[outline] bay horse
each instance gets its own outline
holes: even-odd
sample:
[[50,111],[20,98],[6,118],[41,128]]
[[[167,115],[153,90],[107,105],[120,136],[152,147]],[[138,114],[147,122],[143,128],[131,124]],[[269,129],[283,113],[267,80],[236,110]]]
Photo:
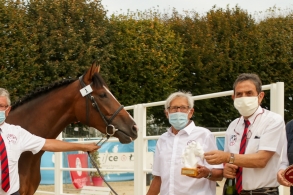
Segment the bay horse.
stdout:
[[[50,86],[44,87],[39,90],[32,93],[14,104],[6,120],[7,123],[18,125],[32,133],[38,136],[49,139],[55,139],[66,126],[74,122],[79,121],[83,124],[97,129],[104,134],[111,130],[114,136],[118,138],[121,143],[129,143],[137,138],[137,127],[132,117],[115,98],[110,91],[99,73],[100,67],[93,63],[86,73],[78,79],[70,79],[57,82]],[[45,151],[41,151],[34,155],[30,152],[23,152],[19,160],[20,195],[33,195],[37,189],[41,180],[40,167],[41,157]]]

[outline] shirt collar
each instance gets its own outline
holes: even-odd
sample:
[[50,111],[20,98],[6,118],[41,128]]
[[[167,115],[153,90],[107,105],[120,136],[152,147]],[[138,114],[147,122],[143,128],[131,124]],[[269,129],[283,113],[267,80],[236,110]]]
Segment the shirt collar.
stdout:
[[[178,132],[178,134],[182,134],[187,133],[189,135],[190,135],[195,126],[196,126],[192,120],[187,126]],[[172,130],[171,126],[167,131],[169,134],[170,135],[171,135],[175,136],[172,131]]]
[[[252,124],[258,114],[263,112],[263,109],[260,105],[255,112],[254,113],[254,114],[249,117],[248,120],[250,123],[251,124]],[[241,119],[242,124],[244,124],[244,119],[242,116]]]

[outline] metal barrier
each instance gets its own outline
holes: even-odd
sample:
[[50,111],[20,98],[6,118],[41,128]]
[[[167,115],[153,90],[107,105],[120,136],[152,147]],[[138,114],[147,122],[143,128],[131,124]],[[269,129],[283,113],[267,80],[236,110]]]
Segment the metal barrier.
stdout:
[[[134,111],[134,119],[136,122],[139,129],[138,133],[138,137],[134,144],[134,169],[101,169],[101,171],[112,172],[134,172],[134,194],[146,194],[146,174],[152,171],[151,169],[146,169],[146,164],[147,140],[154,139],[158,139],[160,136],[146,136],[146,126],[147,116],[146,111],[148,107],[161,106],[165,104],[165,101],[160,101],[158,102],[149,103],[143,104],[139,104],[125,107],[125,109]],[[270,90],[270,103],[271,111],[275,112],[279,114],[284,117],[284,82],[278,82],[268,85],[261,86],[263,90]],[[62,168],[62,156],[60,152],[55,153],[55,168],[41,168],[41,170],[55,170],[55,191],[53,192],[36,191],[39,192],[58,195],[63,194],[63,190],[63,171],[68,171],[72,170],[81,171],[93,171],[96,169],[90,168],[85,169],[79,168]],[[229,90],[231,91],[227,91],[197,96],[193,96],[193,101],[229,96],[233,94],[233,90]],[[224,136],[225,132],[214,132],[215,137]],[[279,189],[280,195],[284,195],[283,185]],[[62,140],[61,134],[56,138]]]

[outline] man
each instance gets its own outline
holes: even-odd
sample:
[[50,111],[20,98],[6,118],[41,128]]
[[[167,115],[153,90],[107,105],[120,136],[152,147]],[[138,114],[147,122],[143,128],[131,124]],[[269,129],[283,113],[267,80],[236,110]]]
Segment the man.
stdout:
[[88,151],[92,152],[100,148],[95,144],[81,144],[64,142],[59,140],[51,139],[46,139],[33,135],[21,127],[6,123],[5,124],[5,120],[9,113],[11,108],[11,103],[8,91],[0,87],[0,151],[1,156],[0,160],[1,162],[0,189],[0,194],[6,195],[10,194],[14,195],[18,195],[19,186],[18,163],[19,158],[22,152],[26,151],[30,151],[34,154],[38,153],[40,150],[56,152],[65,151],[73,151],[77,150]]
[[158,141],[156,146],[155,155],[152,174],[155,175],[148,191],[147,195],[156,195],[160,193],[160,195],[216,195],[216,181],[222,180],[223,170],[223,165],[219,163],[219,165],[210,165],[203,159],[198,158],[197,169],[198,175],[194,177],[190,177],[185,175],[181,175],[181,170],[184,166],[182,162],[182,156],[186,147],[192,144],[196,144],[201,147],[204,152],[213,149],[217,149],[214,136],[209,130],[195,125],[190,119],[192,117],[194,110],[192,97],[190,93],[177,92],[170,95],[166,101],[165,108],[165,114],[168,119],[171,126],[166,133],[162,134]]
[[[292,165],[293,163],[293,120],[290,120],[286,125],[287,142],[288,146],[287,147],[287,154],[289,162],[289,165]],[[293,188],[291,185],[290,190],[290,195],[293,195]]]
[[253,194],[278,195],[278,190],[279,182],[284,185],[289,185],[282,176],[283,171],[288,165],[288,160],[285,158],[281,159],[282,153],[286,154],[287,147],[286,142],[285,126],[283,118],[279,115],[263,108],[260,105],[264,97],[264,93],[261,89],[262,84],[260,78],[255,74],[247,74],[245,73],[238,76],[233,86],[234,93],[232,96],[235,108],[239,111],[241,117],[234,120],[229,126],[226,132],[225,143],[225,151],[212,151],[205,153],[205,158],[208,163],[212,164],[225,163],[224,173],[224,177],[229,178],[236,178],[236,189],[240,195]]

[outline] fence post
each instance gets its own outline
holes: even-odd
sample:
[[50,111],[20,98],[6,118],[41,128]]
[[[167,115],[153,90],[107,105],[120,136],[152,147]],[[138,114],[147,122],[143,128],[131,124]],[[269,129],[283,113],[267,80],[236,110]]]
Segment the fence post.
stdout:
[[277,99],[277,105],[276,112],[282,116],[284,119],[284,92],[285,94],[284,89],[284,82],[277,82],[276,85],[277,91],[276,89],[277,95],[276,93]]
[[276,112],[277,114],[277,105],[278,107],[277,100],[277,87],[275,83],[271,84],[269,85],[271,85],[270,90],[270,111]]
[[[278,82],[274,84],[272,84],[271,93],[271,101],[270,103],[271,107],[271,111],[272,111],[279,114],[284,118],[284,82]],[[284,190],[284,186],[279,185],[279,193],[280,195],[284,195],[285,194]]]
[[[55,194],[58,195],[63,194],[63,171],[61,170],[62,166],[62,152],[55,152],[54,155],[54,165],[55,163],[54,170],[55,190]],[[62,141],[62,132],[61,132],[56,139]]]
[[139,104],[134,106],[134,119],[138,127],[138,137],[134,142],[134,194],[146,194],[146,175],[144,171],[146,154],[146,150],[144,142],[145,142],[144,138],[146,135],[146,108],[141,104]]

